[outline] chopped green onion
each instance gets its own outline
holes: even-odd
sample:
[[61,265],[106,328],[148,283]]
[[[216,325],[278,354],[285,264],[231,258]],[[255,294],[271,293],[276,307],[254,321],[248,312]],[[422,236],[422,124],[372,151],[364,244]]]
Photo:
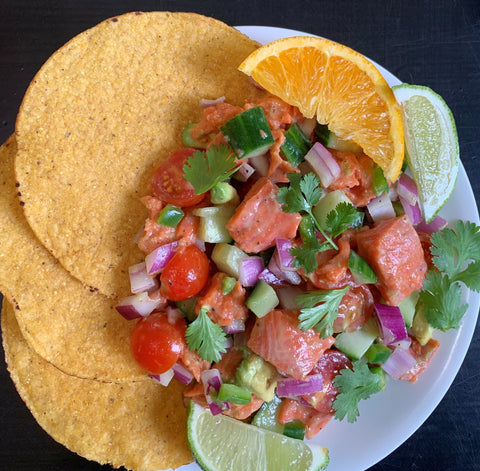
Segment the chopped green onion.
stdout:
[[382,169],[380,166],[376,165],[374,169],[372,185],[376,195],[379,196],[385,193],[388,193],[389,189],[388,183],[385,177]]
[[157,221],[160,225],[168,226],[173,228],[177,226],[184,216],[184,212],[179,207],[169,204],[167,204],[160,212],[158,216]]
[[367,361],[372,364],[381,364],[385,362],[391,354],[392,350],[386,346],[382,344],[378,343],[373,343],[369,348],[365,354]]
[[207,147],[207,143],[196,139],[193,139],[191,135],[190,131],[193,126],[195,126],[195,123],[189,123],[184,129],[182,137],[183,142],[184,146],[189,147],[201,149],[205,149]]
[[328,143],[330,134],[330,130],[329,130],[327,125],[323,124],[317,123],[315,130],[315,135],[318,141],[320,141],[325,147]]
[[246,389],[233,384],[223,383],[220,388],[217,398],[220,401],[225,401],[230,403],[243,405],[251,402],[251,392]]
[[225,296],[226,295],[232,292],[236,284],[237,280],[233,277],[225,277],[222,281],[222,292]]

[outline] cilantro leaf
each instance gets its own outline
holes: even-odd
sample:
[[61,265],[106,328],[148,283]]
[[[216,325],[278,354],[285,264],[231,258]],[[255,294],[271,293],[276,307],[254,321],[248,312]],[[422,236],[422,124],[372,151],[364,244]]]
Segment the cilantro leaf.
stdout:
[[288,252],[295,257],[292,263],[293,267],[298,268],[303,268],[306,273],[311,273],[317,268],[318,264],[316,258],[316,254],[324,248],[316,238],[310,238],[305,241],[302,245],[294,247]]
[[316,236],[313,218],[307,214],[303,216],[299,226],[299,230],[302,244],[291,249],[290,248],[290,253],[294,258],[292,264],[294,268],[303,268],[306,273],[311,273],[317,268],[318,264],[316,258],[316,254],[321,251],[327,250],[332,248],[330,244],[327,242],[320,243]]
[[452,328],[457,329],[468,307],[466,304],[462,304],[462,293],[460,284],[457,282],[452,282],[448,276],[432,269],[429,271],[423,284],[423,289],[420,293],[420,300],[424,303],[425,309],[424,313],[426,321],[433,327],[444,331]]
[[[455,281],[459,280],[458,276],[465,270],[468,261],[480,262],[480,228],[471,222],[457,221],[453,229],[444,229],[437,233],[432,234],[431,241],[433,245],[430,250],[433,256],[433,263],[438,269],[448,275],[451,280]],[[473,286],[478,286],[480,283],[480,278],[477,271],[473,269],[474,278],[470,280],[464,277],[462,279],[468,287]]]
[[302,194],[301,185],[302,178],[300,174],[289,174],[288,177],[290,182],[290,186],[280,188],[277,195],[277,200],[282,206],[283,212],[292,213],[304,211],[309,213],[312,206],[306,199],[304,195]]
[[[319,230],[325,238],[329,248],[339,249],[336,244],[320,226],[312,211],[313,206],[318,203],[323,192],[321,188],[319,178],[311,172],[303,176],[297,173],[289,174],[288,178],[290,182],[289,186],[280,188],[277,194],[277,200],[282,206],[282,210],[288,213],[303,212],[308,214],[313,222],[317,230]],[[305,268],[308,274],[316,268],[316,260],[312,260],[308,263],[306,268],[303,263],[314,251],[315,244],[312,236],[308,242],[304,240],[306,252],[300,256],[294,266],[297,268]],[[302,253],[300,249],[296,249],[297,255]],[[312,229],[313,234],[315,229]]]
[[295,298],[295,302],[302,307],[300,311],[299,320],[301,321],[298,327],[304,331],[313,328],[320,333],[323,339],[333,334],[333,324],[338,315],[338,311],[341,300],[349,288],[347,285],[344,289],[311,291],[303,293]]
[[379,375],[371,371],[365,363],[357,362],[353,364],[353,369],[344,369],[334,378],[333,382],[339,393],[333,403],[333,408],[335,411],[335,418],[342,421],[346,416],[349,423],[354,423],[359,415],[358,405],[361,399],[368,399],[371,395],[381,391],[385,387]]
[[465,270],[456,275],[455,280],[463,282],[467,287],[476,292],[480,292],[480,261],[476,261],[469,264],[468,265]]
[[346,202],[341,202],[332,210],[327,214],[326,221],[326,229],[330,232],[332,237],[338,237],[343,232],[351,228],[357,228],[362,226],[364,214],[357,210],[354,205]]
[[323,192],[319,186],[320,182],[319,178],[314,174],[310,172],[301,179],[299,183],[300,189],[309,205],[312,207],[318,203]]
[[200,311],[198,316],[187,328],[185,337],[190,350],[196,350],[202,359],[208,361],[219,361],[221,358],[221,354],[226,352],[226,335],[222,328],[208,317],[207,313],[209,308],[207,306],[203,306]]
[[183,168],[185,178],[193,185],[195,194],[201,194],[206,192],[219,183],[227,179],[238,170],[235,157],[230,147],[221,144],[217,147],[213,146],[205,152],[198,150],[189,158]]

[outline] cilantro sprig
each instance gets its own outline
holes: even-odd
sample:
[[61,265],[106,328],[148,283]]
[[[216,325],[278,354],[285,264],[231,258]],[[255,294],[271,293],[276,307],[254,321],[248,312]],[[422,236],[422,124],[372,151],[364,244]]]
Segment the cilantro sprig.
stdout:
[[359,415],[358,405],[361,399],[367,399],[372,395],[379,392],[385,388],[385,383],[382,372],[376,373],[371,370],[366,363],[359,362],[355,362],[352,369],[344,369],[334,378],[333,382],[339,393],[333,403],[333,408],[335,411],[334,417],[339,420],[343,420],[346,416],[349,423],[355,422]]
[[[302,221],[300,225],[300,233],[302,241],[302,245],[293,248],[290,253],[295,257],[293,264],[294,268],[302,268],[309,274],[317,268],[317,262],[315,256],[316,252],[332,249],[339,250],[333,239],[349,228],[362,226],[363,220],[363,214],[355,209],[353,204],[342,202],[327,214],[325,226],[323,229],[313,211],[313,207],[318,203],[323,194],[319,179],[314,173],[311,172],[303,176],[297,173],[288,175],[290,185],[280,188],[276,199],[282,206],[282,210],[288,213],[302,213]],[[315,233],[316,228],[325,238],[325,242],[319,242]]]
[[294,268],[303,268],[306,273],[312,273],[317,267],[316,253],[327,250],[331,248],[330,244],[327,242],[320,243],[315,234],[315,227],[313,219],[310,215],[306,214],[302,218],[299,225],[299,231],[302,241],[302,245],[293,247],[290,251],[290,253],[294,258],[292,264]]
[[[291,185],[280,188],[277,195],[277,200],[282,206],[282,210],[288,213],[302,212],[307,214],[317,230],[320,231],[326,240],[323,244],[314,243],[315,235],[311,233],[307,238],[303,240],[305,246],[304,249],[309,253],[304,255],[301,254],[302,247],[298,247],[293,251],[292,255],[297,256],[297,261],[293,263],[297,268],[304,267],[302,260],[309,259],[312,252],[318,247],[318,250],[325,250],[329,248],[338,249],[337,245],[321,227],[318,221],[312,211],[313,207],[319,202],[323,192],[319,185],[320,181],[316,175],[311,172],[303,176],[296,173],[287,175]],[[309,269],[307,273],[312,271],[317,267],[315,257],[312,258],[313,268],[311,264],[307,264]]]
[[433,234],[431,238],[432,246],[430,250],[433,256],[432,260],[435,267],[430,269],[424,281],[420,297],[425,307],[425,318],[430,325],[443,331],[450,329],[457,329],[467,310],[468,306],[462,302],[462,283],[468,288],[474,291],[480,291],[480,227],[471,222],[457,221],[453,229],[447,228]]
[[221,358],[221,354],[226,352],[226,335],[222,328],[208,317],[207,313],[209,309],[208,306],[203,306],[200,310],[198,316],[187,328],[185,337],[190,350],[195,351],[195,349],[203,360],[211,362],[218,362]]
[[364,213],[357,210],[353,204],[345,202],[338,203],[335,208],[328,213],[326,217],[326,229],[331,233],[331,237],[335,238],[345,231],[352,228],[358,228],[363,225]]
[[198,150],[189,158],[183,168],[185,178],[193,185],[195,194],[201,194],[207,192],[217,184],[227,179],[240,168],[237,166],[235,157],[230,147],[221,143],[218,147],[213,146],[205,152]]
[[326,290],[319,290],[306,292],[296,297],[295,301],[301,308],[299,318],[300,322],[298,327],[303,330],[307,330],[313,327],[324,338],[333,335],[333,324],[338,315],[338,311],[341,300],[349,288],[349,285],[342,289]]

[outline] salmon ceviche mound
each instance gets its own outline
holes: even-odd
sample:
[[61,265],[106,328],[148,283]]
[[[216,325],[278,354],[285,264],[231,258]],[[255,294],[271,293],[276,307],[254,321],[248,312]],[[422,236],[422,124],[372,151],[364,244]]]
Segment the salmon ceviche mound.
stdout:
[[222,414],[297,438],[312,439],[332,418],[356,421],[359,401],[385,388],[386,378],[415,382],[439,347],[427,314],[429,291],[424,289],[431,272],[438,272],[432,254],[447,223],[439,216],[427,224],[419,211],[415,181],[404,171],[394,183],[385,178],[381,168],[353,142],[341,140],[316,120],[303,117],[297,108],[266,92],[262,97],[246,101],[243,107],[231,105],[222,98],[202,101],[203,118],[186,126],[183,136],[184,146],[171,154],[153,173],[150,196],[141,198],[149,214],[136,242],[146,259],[130,268],[131,292],[116,306],[120,314],[137,322],[131,333],[130,349],[137,362],[152,378],[166,385],[174,378],[186,385],[183,398],[209,408],[213,414]]

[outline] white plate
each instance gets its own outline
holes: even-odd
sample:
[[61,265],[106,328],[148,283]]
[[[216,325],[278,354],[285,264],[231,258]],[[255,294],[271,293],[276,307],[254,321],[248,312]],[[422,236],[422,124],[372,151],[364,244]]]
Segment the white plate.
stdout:
[[[334,419],[311,441],[329,449],[330,457],[329,471],[362,471],[379,462],[407,440],[424,422],[440,402],[450,386],[459,370],[469,346],[475,328],[480,302],[480,294],[471,292],[467,300],[469,307],[459,330],[442,333],[436,331],[434,336],[440,343],[440,349],[433,358],[429,367],[414,384],[389,379],[385,390],[360,403],[360,418],[353,424],[349,424],[345,419],[342,423]],[[440,214],[450,222],[460,219],[467,220],[480,224],[478,212],[473,192],[463,165],[461,164],[456,188]],[[241,26],[237,28],[253,39],[264,44],[283,37],[303,35],[307,33],[282,28],[252,26]],[[400,80],[379,65],[375,64],[391,86],[399,84]],[[195,463],[177,469],[179,471],[196,471],[201,470]]]

